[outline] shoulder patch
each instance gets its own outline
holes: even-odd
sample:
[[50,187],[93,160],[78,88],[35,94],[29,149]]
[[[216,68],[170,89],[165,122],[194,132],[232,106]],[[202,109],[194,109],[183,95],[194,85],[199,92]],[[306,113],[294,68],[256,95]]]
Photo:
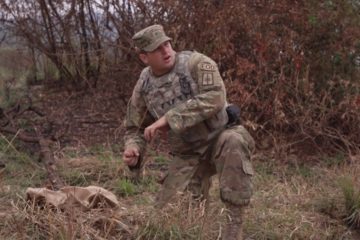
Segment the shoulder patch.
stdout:
[[203,86],[207,86],[214,85],[213,73],[206,72],[202,74],[202,84]]
[[200,70],[209,71],[215,71],[216,69],[216,68],[213,64],[205,62],[202,63],[201,62],[199,66]]

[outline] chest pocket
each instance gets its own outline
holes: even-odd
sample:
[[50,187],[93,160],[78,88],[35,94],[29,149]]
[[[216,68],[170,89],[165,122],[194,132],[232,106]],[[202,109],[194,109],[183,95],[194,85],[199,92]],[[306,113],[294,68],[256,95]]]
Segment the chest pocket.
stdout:
[[185,75],[172,72],[162,77],[158,78],[150,77],[145,80],[143,85],[142,92],[147,106],[150,112],[154,118],[158,119],[166,113],[167,111],[176,106],[176,105],[185,101],[193,96],[195,91],[194,87],[190,80]]

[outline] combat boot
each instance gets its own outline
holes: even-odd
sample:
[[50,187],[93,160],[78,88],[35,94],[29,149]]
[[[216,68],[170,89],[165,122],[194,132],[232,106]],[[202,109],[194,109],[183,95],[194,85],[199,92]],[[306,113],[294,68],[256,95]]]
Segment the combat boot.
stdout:
[[242,220],[244,210],[243,207],[235,205],[230,204],[226,203],[227,212],[228,212],[226,224],[224,227],[224,231],[222,235],[222,240],[241,240],[243,239],[242,232],[243,218]]

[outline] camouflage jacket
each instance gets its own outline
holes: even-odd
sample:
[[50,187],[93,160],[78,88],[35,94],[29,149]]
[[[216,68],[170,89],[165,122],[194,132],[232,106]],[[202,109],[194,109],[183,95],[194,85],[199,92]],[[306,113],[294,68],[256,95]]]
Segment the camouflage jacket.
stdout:
[[124,123],[126,128],[125,139],[125,148],[130,146],[138,148],[142,152],[145,148],[145,141],[143,137],[143,130],[152,123],[161,117],[165,115],[171,129],[168,134],[168,139],[173,153],[183,153],[205,145],[215,137],[224,127],[228,120],[226,109],[227,104],[225,87],[215,62],[206,56],[197,52],[185,51],[176,54],[176,59],[174,68],[168,73],[159,77],[153,75],[150,68],[146,67],[142,72],[133,91],[132,96],[128,104],[127,115]]

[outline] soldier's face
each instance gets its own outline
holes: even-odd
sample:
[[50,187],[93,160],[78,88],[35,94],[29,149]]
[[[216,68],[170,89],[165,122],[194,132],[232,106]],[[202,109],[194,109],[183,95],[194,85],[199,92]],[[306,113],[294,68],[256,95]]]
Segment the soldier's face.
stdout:
[[165,41],[167,42],[162,43],[158,48],[151,52],[141,53],[140,56],[141,60],[147,65],[150,66],[154,74],[158,76],[162,75],[170,71],[173,67],[175,63],[175,55],[176,53],[172,48],[170,41]]

